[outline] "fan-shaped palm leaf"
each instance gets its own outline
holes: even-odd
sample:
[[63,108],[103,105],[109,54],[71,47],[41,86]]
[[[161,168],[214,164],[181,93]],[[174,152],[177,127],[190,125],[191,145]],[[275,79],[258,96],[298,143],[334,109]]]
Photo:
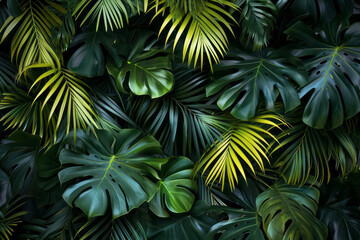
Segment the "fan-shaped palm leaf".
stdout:
[[[298,118],[297,122],[293,122],[293,127],[286,129],[276,137],[280,140],[279,145],[274,148],[272,153],[282,150],[281,155],[275,156],[277,159],[272,167],[278,168],[289,184],[304,184],[308,179],[311,173],[315,176],[313,180],[323,182],[325,178],[330,181],[330,166],[329,162],[332,158],[336,163],[335,168],[338,169],[343,176],[348,172],[355,168],[357,161],[357,150],[346,129],[342,127],[332,130],[322,130],[314,129],[304,124]],[[277,143],[273,141],[272,145]]]
[[92,218],[87,221],[79,230],[77,234],[80,238],[80,240],[93,239],[99,239],[103,240],[107,239],[112,240],[146,240],[147,238],[144,230],[138,219],[134,217],[130,212],[129,214],[113,219],[110,213],[103,217]]
[[147,97],[134,97],[132,102],[133,110],[131,114],[132,118],[141,126],[143,126],[159,139],[166,153],[178,155],[191,155],[197,158],[200,157],[202,149],[209,145],[213,144],[215,139],[219,138],[223,130],[224,132],[228,125],[225,118],[213,113],[218,109],[210,104],[206,104],[205,87],[209,77],[197,70],[189,70],[183,65],[179,64],[174,66],[175,83],[174,90],[159,99],[151,99]]
[[16,73],[16,68],[10,63],[9,63],[7,59],[1,55],[0,56],[0,94],[6,90],[8,90],[11,88],[9,87],[14,87],[14,81]]
[[101,20],[105,27],[106,32],[110,26],[111,31],[115,28],[118,29],[124,27],[124,22],[123,17],[127,22],[131,12],[128,14],[129,7],[131,11],[135,10],[133,2],[130,0],[81,0],[78,4],[74,10],[74,15],[77,15],[76,19],[78,19],[80,15],[84,12],[85,16],[81,24],[82,25],[89,19],[93,22],[96,18],[96,30],[98,30]]
[[[195,167],[194,172],[195,174],[203,168],[202,173],[203,175],[209,168],[209,172],[206,178],[205,184],[214,183],[217,179],[222,185],[222,189],[224,189],[225,181],[229,183],[231,189],[234,189],[235,185],[238,181],[238,170],[246,181],[245,166],[251,169],[251,172],[255,174],[254,163],[260,167],[261,171],[265,171],[263,159],[269,160],[267,154],[267,150],[268,143],[265,137],[275,138],[270,132],[271,128],[275,127],[279,128],[279,124],[283,124],[284,122],[281,117],[272,113],[263,112],[248,121],[234,121],[231,128],[223,134],[221,141],[216,141],[214,145],[205,153]],[[247,163],[244,167],[242,162]]]
[[21,202],[21,198],[19,198],[9,202],[9,204],[4,205],[0,210],[0,238],[6,240],[14,239],[11,237],[14,231],[14,228],[18,226],[22,221],[21,217],[27,214],[27,212],[25,211],[20,211],[20,209],[24,204],[24,202]]
[[228,46],[228,40],[225,32],[225,28],[234,34],[231,26],[226,18],[231,20],[232,22],[236,22],[234,18],[223,8],[226,7],[237,9],[237,5],[225,0],[178,1],[159,0],[161,1],[155,1],[150,10],[155,9],[155,13],[154,18],[160,14],[164,15],[169,7],[169,13],[164,20],[159,32],[159,36],[163,32],[166,26],[171,22],[171,27],[167,34],[165,43],[167,43],[170,37],[177,28],[178,28],[173,46],[174,50],[181,36],[185,36],[182,56],[184,62],[186,55],[188,58],[188,66],[193,61],[195,68],[200,58],[200,66],[203,67],[205,57],[207,58],[211,67],[213,62],[218,63],[219,61],[219,55],[223,56]]
[[234,3],[241,8],[241,15],[239,20],[241,31],[242,38],[247,38],[247,43],[252,39],[254,44],[253,45],[253,49],[261,49],[262,47],[267,45],[270,35],[274,28],[275,17],[277,13],[277,8],[271,0],[233,0]]
[[[97,116],[90,96],[86,90],[87,86],[83,79],[81,77],[66,69],[50,69],[38,77],[30,89],[37,87],[41,82],[45,82],[40,88],[34,100],[34,102],[42,96],[45,98],[41,106],[40,112],[46,106],[51,106],[47,121],[53,121],[52,117],[57,113],[57,118],[56,127],[54,132],[55,136],[58,129],[62,121],[66,120],[66,133],[69,133],[71,126],[75,131],[79,127],[86,130],[89,126],[92,130],[97,127]],[[50,65],[43,64],[39,64],[35,67],[47,67]]]
[[20,16],[16,17],[9,16],[3,26],[0,30],[3,34],[1,42],[8,36],[16,26],[20,24],[15,33],[12,39],[11,46],[11,59],[16,58],[19,66],[19,72],[22,73],[25,69],[27,67],[35,63],[46,63],[60,68],[60,64],[58,56],[53,49],[51,38],[51,28],[62,25],[62,21],[50,10],[50,6],[60,12],[65,13],[67,12],[59,5],[50,1],[30,0],[28,1],[23,1],[22,8],[23,12]]
[[33,94],[28,94],[20,89],[16,88],[11,91],[6,93],[3,93],[3,97],[0,101],[0,110],[8,110],[4,114],[0,120],[9,129],[22,129],[20,130],[31,132],[32,134],[36,134],[43,138],[45,145],[47,145],[56,140],[56,128],[57,116],[50,117],[51,109],[49,105],[42,106],[44,102],[40,99],[35,100]]

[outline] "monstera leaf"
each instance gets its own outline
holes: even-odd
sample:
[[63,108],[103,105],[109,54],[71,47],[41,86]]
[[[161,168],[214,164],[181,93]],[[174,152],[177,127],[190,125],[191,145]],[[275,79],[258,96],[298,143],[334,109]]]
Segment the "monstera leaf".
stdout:
[[229,84],[233,84],[221,94],[217,102],[219,107],[224,110],[232,107],[231,114],[242,120],[247,120],[255,115],[257,107],[262,96],[265,98],[266,109],[273,109],[279,91],[287,112],[300,104],[300,102],[295,86],[303,86],[306,82],[306,73],[297,67],[301,64],[300,60],[281,50],[265,50],[260,53],[248,53],[239,49],[234,49],[229,52],[227,59],[222,61],[215,69],[215,81],[208,86],[206,90],[208,96],[215,94]]
[[209,209],[209,207],[205,202],[201,201],[197,201],[189,213],[178,214],[165,219],[156,217],[146,212],[141,214],[141,218],[144,222],[143,226],[146,228],[146,234],[149,240],[168,239],[195,240],[204,240],[207,232],[208,232],[212,225],[216,224],[216,219],[211,217],[206,214]]
[[331,24],[326,26],[316,36],[311,28],[300,22],[296,23],[285,33],[303,42],[304,46],[293,52],[298,56],[304,56],[307,58],[305,65],[310,75],[307,85],[301,89],[299,94],[301,98],[308,96],[310,97],[306,104],[303,116],[303,121],[308,125],[315,128],[324,128],[327,124],[333,128],[341,125],[345,119],[349,119],[360,111],[360,96],[359,98],[360,85],[360,23],[352,24],[343,34],[343,30],[348,27],[345,21],[340,23],[335,21]]
[[73,54],[69,60],[67,65],[70,70],[79,74],[86,77],[91,77],[102,76],[105,71],[105,63],[103,51],[102,46],[118,61],[118,59],[115,48],[114,40],[116,39],[113,33],[109,33],[101,31],[97,31],[93,28],[89,27],[83,29],[83,32],[77,35],[72,42],[71,46],[76,46],[83,42],[83,45],[78,48]]
[[195,199],[193,192],[191,190],[195,191],[196,188],[195,181],[190,178],[191,176],[192,169],[194,165],[192,161],[184,157],[173,157],[162,167],[159,180],[157,184],[158,186],[158,190],[153,198],[150,202],[150,208],[157,216],[162,217],[166,217],[171,216],[167,213],[167,209],[174,213],[181,213],[186,212],[190,210]]
[[282,8],[287,4],[289,4],[290,9],[286,9],[291,13],[292,16],[302,16],[300,17],[311,16],[316,22],[323,23],[329,23],[337,17],[341,17],[343,19],[347,19],[352,15],[354,7],[354,0],[316,0],[318,1],[310,0],[279,0],[276,4],[278,8]]
[[327,233],[327,227],[315,217],[318,202],[320,194],[319,190],[313,187],[306,186],[300,187],[283,184],[276,184],[270,189],[264,192],[257,197],[256,202],[258,212],[262,219],[264,231],[265,231],[270,239],[274,240],[283,239],[300,239],[319,240],[326,239]]
[[[150,200],[157,190],[157,186],[145,175],[151,173],[155,174],[154,169],[158,169],[167,160],[153,157],[153,154],[161,153],[161,146],[153,137],[149,136],[142,137],[140,130],[130,129],[124,129],[117,133],[109,132],[104,130],[100,130],[95,133],[97,137],[83,133],[77,135],[77,139],[83,144],[83,148],[89,154],[85,154],[81,151],[64,149],[60,154],[60,162],[67,165],[63,170],[59,172],[59,178],[61,183],[79,179],[75,184],[64,191],[63,198],[70,205],[74,205],[84,211],[89,217],[100,216],[105,214],[107,210],[110,206],[113,218],[123,215],[136,208],[146,201]],[[73,139],[68,141],[73,143]]]
[[334,179],[327,185],[322,187],[321,195],[318,214],[319,219],[327,225],[329,229],[329,239],[340,240],[360,239],[360,210],[358,207],[360,189],[359,186],[359,171],[355,171],[347,175],[347,179]]
[[206,239],[210,240],[214,239],[216,234],[221,233],[220,237],[215,239],[221,240],[233,239],[254,240],[265,240],[264,235],[260,227],[260,222],[258,216],[256,212],[250,212],[238,209],[234,209],[229,207],[218,206],[214,206],[211,210],[221,211],[227,215],[227,219],[220,222],[211,227],[210,231],[207,235]]
[[11,187],[13,195],[17,194],[22,190],[29,191],[32,181],[32,179],[35,167],[35,161],[38,155],[41,148],[41,138],[37,136],[32,135],[22,131],[16,131],[5,140],[2,143],[0,147],[0,165],[7,173],[10,177]]
[[[170,91],[174,83],[174,77],[170,70],[171,70],[171,65],[170,56],[168,51],[151,48],[154,43],[151,39],[154,34],[150,32],[143,31],[139,32],[131,33],[130,38],[124,38],[118,43],[119,49],[118,51],[123,58],[122,64],[117,64],[113,61],[110,61],[107,65],[108,72],[115,78],[118,89],[122,92],[127,93],[127,87],[136,95],[148,95],[152,98],[158,98]],[[128,39],[132,39],[129,47]]]

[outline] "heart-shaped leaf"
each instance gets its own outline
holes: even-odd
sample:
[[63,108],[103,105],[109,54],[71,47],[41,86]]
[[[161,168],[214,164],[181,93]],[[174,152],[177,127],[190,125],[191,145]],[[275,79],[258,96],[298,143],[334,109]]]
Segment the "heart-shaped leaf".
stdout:
[[167,163],[162,167],[159,180],[157,184],[158,186],[158,190],[153,198],[150,202],[150,208],[157,216],[162,217],[166,217],[171,216],[167,213],[167,209],[174,213],[181,213],[186,212],[190,210],[195,199],[195,197],[192,191],[195,191],[196,187],[196,183],[191,177],[192,169],[194,165],[192,161],[184,157],[174,157],[169,159]]
[[[123,41],[119,41],[118,45],[120,49],[117,51],[121,53],[124,60],[121,66],[120,66],[113,61],[109,61],[107,65],[107,69],[110,75],[111,75],[115,78],[118,88],[122,92],[127,93],[127,87],[136,95],[148,95],[152,98],[158,98],[170,91],[174,83],[174,77],[171,71],[171,61],[169,51],[152,48],[153,42],[147,43],[153,37],[153,33],[145,32],[135,32],[128,38],[124,38]],[[129,44],[128,39],[132,39],[129,50],[127,48]]]

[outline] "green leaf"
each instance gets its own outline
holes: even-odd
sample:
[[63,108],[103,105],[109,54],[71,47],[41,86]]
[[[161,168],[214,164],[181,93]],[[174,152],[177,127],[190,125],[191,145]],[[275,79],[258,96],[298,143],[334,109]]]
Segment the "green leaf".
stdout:
[[360,23],[356,23],[352,25],[344,33],[343,30],[348,27],[346,21],[341,22],[335,21],[331,24],[323,27],[317,36],[311,28],[300,22],[296,23],[285,32],[287,34],[303,43],[300,49],[293,51],[297,56],[306,57],[305,66],[310,75],[307,85],[302,88],[299,93],[300,98],[310,97],[306,104],[303,116],[303,121],[308,125],[315,128],[323,128],[326,126],[333,128],[340,126],[344,120],[352,117],[360,111],[360,99],[358,91],[360,91],[360,52],[359,48],[360,32]]
[[22,199],[20,196],[20,198],[14,199],[7,204],[1,207],[0,212],[0,238],[6,240],[14,239],[12,236],[15,230],[15,229],[22,221],[21,217],[22,217],[28,213],[28,212],[24,211],[20,211],[22,206],[26,203],[22,202],[21,203]]
[[[158,169],[167,159],[152,157],[152,154],[161,153],[161,146],[153,137],[149,136],[142,137],[140,131],[133,129],[123,129],[118,133],[114,133],[103,130],[96,131],[97,137],[80,132],[77,136],[77,140],[81,142],[88,154],[83,154],[82,151],[64,149],[60,154],[60,162],[67,165],[64,169],[59,172],[59,179],[62,184],[69,181],[74,181],[80,177],[79,181],[76,182],[63,193],[64,200],[70,205],[74,205],[80,208],[90,217],[103,216],[110,207],[113,218],[121,216],[138,207],[143,203],[150,200],[157,190],[156,184],[149,179],[145,174],[155,174],[153,168]],[[70,136],[69,141],[73,143]]]
[[208,76],[198,70],[188,69],[184,64],[176,64],[174,68],[175,85],[173,90],[159,99],[151,99],[148,97],[134,97],[131,106],[133,106],[131,117],[136,120],[139,126],[143,126],[155,136],[163,146],[165,153],[172,155],[183,155],[188,156],[192,159],[199,158],[205,148],[209,145],[213,144],[216,139],[219,139],[221,132],[226,131],[229,125],[226,118],[216,113],[217,107],[208,103],[205,94],[205,87],[208,80]]
[[16,17],[10,16],[8,18],[0,30],[0,33],[3,33],[0,43],[14,30],[17,25],[19,25],[16,30],[12,38],[11,47],[11,59],[16,59],[19,66],[19,72],[22,73],[29,66],[35,63],[44,63],[49,64],[55,67],[60,67],[60,62],[59,57],[53,48],[51,40],[51,28],[63,24],[59,17],[52,12],[48,4],[62,10],[63,12],[67,12],[61,6],[51,2],[36,0],[29,1],[22,1],[21,8],[23,12],[20,16]]
[[239,21],[241,26],[241,38],[247,38],[247,43],[252,39],[254,43],[253,49],[260,49],[268,44],[268,41],[274,28],[274,23],[276,19],[277,13],[277,8],[271,0],[234,0],[233,2],[242,9]]
[[69,60],[67,64],[68,68],[72,71],[82,76],[88,77],[90,78],[103,75],[105,71],[105,64],[104,55],[102,49],[102,45],[111,55],[115,60],[120,61],[117,56],[114,42],[116,38],[115,39],[114,33],[108,33],[100,31],[96,31],[90,27],[84,28],[82,33],[76,35],[71,45],[72,47],[77,46],[82,42],[84,43],[82,46],[78,47]]
[[41,138],[37,136],[31,135],[25,132],[20,131],[16,131],[5,140],[4,140],[0,146],[0,166],[6,171],[10,178],[12,193],[15,197],[18,193],[27,194],[29,190],[30,192],[33,181],[33,174],[36,168],[35,161],[38,155],[41,148]]
[[238,182],[238,171],[243,179],[247,180],[245,170],[255,174],[255,170],[254,167],[258,166],[261,171],[265,172],[264,161],[265,158],[268,162],[267,149],[268,143],[265,137],[269,137],[274,138],[270,131],[271,129],[275,127],[279,128],[278,124],[284,123],[281,117],[272,113],[262,112],[259,115],[247,121],[233,121],[231,128],[223,134],[221,141],[217,140],[202,157],[197,163],[194,169],[194,175],[202,169],[202,176],[209,168],[209,172],[206,178],[205,184],[213,184],[217,179],[222,185],[223,190],[226,182],[232,190]]
[[204,203],[206,202],[196,201],[190,213],[177,214],[168,218],[159,218],[149,214],[145,212],[141,214],[141,218],[143,221],[143,226],[144,226],[149,240],[167,239],[198,240],[204,240],[207,232],[208,232],[212,225],[216,224],[216,220],[210,216],[206,214],[210,207]]
[[329,130],[321,129],[314,129],[308,126],[301,121],[302,108],[298,108],[293,114],[298,116],[288,122],[292,125],[277,136],[278,141],[273,141],[269,147],[274,147],[271,153],[275,162],[272,167],[278,170],[289,184],[305,184],[310,176],[314,176],[314,180],[322,184],[325,179],[327,183],[331,176],[335,170],[343,177],[357,166],[357,154],[356,145],[350,136],[351,130],[347,130],[344,126],[334,129]]
[[220,237],[215,239],[222,240],[232,239],[255,240],[265,240],[265,238],[260,226],[261,226],[261,222],[256,212],[250,212],[238,209],[222,206],[214,206],[210,209],[227,214],[227,219],[219,222],[212,226],[209,232],[206,237],[206,239],[211,240],[219,233],[221,233]]
[[[121,65],[118,65],[113,61],[108,62],[107,67],[108,73],[114,77],[118,88],[122,92],[127,93],[127,86],[135,95],[148,95],[152,98],[157,98],[162,96],[172,89],[174,82],[174,77],[171,71],[171,59],[168,51],[151,48],[153,43],[147,44],[146,42],[150,40],[153,35],[151,32],[141,31],[143,32],[138,31],[128,36],[130,38],[123,38],[118,44],[120,49],[117,51],[126,55],[122,55],[124,60]],[[130,47],[127,50],[128,43],[129,39],[131,39]]]
[[45,145],[52,143],[57,136],[56,125],[56,121],[57,117],[54,116],[48,121],[50,114],[51,108],[46,104],[42,110],[42,107],[44,102],[39,99],[35,100],[35,96],[31,93],[29,94],[18,88],[12,88],[11,91],[3,94],[3,98],[0,99],[0,110],[7,110],[2,117],[0,121],[3,121],[3,125],[8,127],[5,129],[20,129],[31,133],[40,136],[43,140]]
[[277,4],[278,8],[282,8],[287,3],[289,7],[288,10],[293,16],[312,17],[315,22],[319,24],[320,23],[328,24],[337,18],[341,17],[340,18],[345,21],[353,14],[353,10],[355,6],[354,4],[354,0],[330,0],[332,1],[324,0],[319,0],[315,1],[311,0],[291,0],[293,1],[285,0],[279,0]]
[[338,178],[331,180],[329,184],[322,187],[321,195],[318,213],[319,219],[329,227],[329,239],[340,240],[360,239],[360,211],[358,207],[359,195],[360,191],[359,184],[359,171],[354,171],[348,175],[346,179],[338,179]]
[[77,234],[81,240],[90,239],[95,239],[128,240],[146,240],[147,238],[145,232],[138,219],[134,217],[131,213],[114,219],[113,220],[111,214],[105,215],[107,216],[94,218],[89,219],[83,227],[79,230]]
[[327,236],[327,228],[322,222],[315,217],[317,210],[317,206],[320,194],[319,190],[314,187],[306,186],[300,187],[283,184],[276,184],[269,189],[258,196],[256,202],[258,212],[262,219],[264,230],[269,238],[275,240],[281,240],[292,239],[297,240],[301,239],[318,240],[325,240]]
[[[97,127],[97,115],[94,108],[93,103],[88,92],[85,90],[89,88],[85,81],[85,79],[66,69],[50,69],[38,77],[34,82],[30,90],[43,83],[37,93],[34,102],[41,97],[45,97],[45,98],[40,111],[47,106],[50,110],[48,117],[47,122],[55,121],[56,127],[54,130],[53,135],[55,136],[53,141],[56,142],[56,134],[62,122],[66,122],[66,134],[70,132],[71,126],[75,133],[77,128],[87,129],[88,128],[93,129]],[[38,67],[42,68],[47,66],[43,64],[39,64]],[[57,116],[57,122],[52,118]]]
[[0,203],[0,207],[1,207],[8,202],[12,195],[10,179],[6,172],[4,171],[0,168]]
[[10,88],[16,86],[14,85],[14,81],[16,74],[16,69],[1,53],[0,58],[0,94],[4,92],[9,90]]
[[162,0],[160,1],[154,1],[149,11],[155,9],[155,14],[153,18],[160,15],[162,16],[167,15],[159,31],[159,36],[170,22],[171,26],[168,32],[165,42],[165,46],[172,34],[176,29],[175,39],[173,45],[174,51],[177,44],[181,37],[184,39],[182,57],[183,62],[187,55],[189,67],[192,62],[195,68],[199,61],[202,70],[204,64],[204,59],[207,59],[212,69],[213,62],[219,63],[219,57],[224,55],[228,46],[228,38],[225,29],[235,35],[230,24],[237,21],[224,8],[228,7],[238,11],[238,7],[230,1],[223,0],[195,1],[168,1]]
[[167,211],[167,209],[174,213],[181,213],[188,212],[191,208],[195,199],[194,193],[196,189],[196,182],[190,178],[193,166],[194,165],[192,161],[184,157],[171,157],[167,163],[163,165],[160,173],[159,174],[160,177],[157,183],[158,187],[158,190],[152,199],[149,204],[151,211],[160,217],[166,217],[170,216]]
[[75,211],[62,200],[56,203],[49,208],[42,216],[42,220],[45,220],[44,228],[39,235],[37,239],[56,239],[61,240],[74,239],[77,231],[77,227],[75,223],[78,217],[74,212]]
[[264,97],[266,108],[273,111],[275,103],[279,92],[284,103],[286,111],[290,111],[300,104],[300,101],[295,87],[292,82],[294,82],[299,86],[303,86],[306,82],[306,72],[300,68],[301,64],[300,60],[283,50],[275,50],[267,49],[259,53],[251,53],[238,49],[233,49],[228,53],[227,60],[222,61],[215,69],[215,81],[206,87],[207,96],[215,94],[229,84],[232,84],[220,96],[217,103],[219,107],[223,110],[231,108],[231,114],[237,118],[243,120],[247,120],[254,117],[261,98]]
[[[121,28],[124,26],[124,19],[128,21],[129,16],[135,9],[132,0],[94,0],[90,1],[86,0],[81,0],[78,4],[74,10],[74,14],[77,20],[81,15],[85,15],[81,24],[82,26],[87,20],[94,21],[96,18],[96,32],[101,24],[104,25],[106,32],[110,26],[111,31]],[[90,9],[86,8],[90,5],[91,7]]]
[[20,6],[19,0],[7,0],[7,5],[9,12],[13,17],[17,17],[21,15],[22,13],[21,4]]

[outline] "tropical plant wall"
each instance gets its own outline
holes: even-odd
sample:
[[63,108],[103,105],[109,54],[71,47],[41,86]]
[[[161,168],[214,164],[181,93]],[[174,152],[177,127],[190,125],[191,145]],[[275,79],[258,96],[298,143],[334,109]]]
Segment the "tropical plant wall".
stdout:
[[0,8],[0,239],[69,239],[230,240],[293,239],[297,240],[360,239],[360,178],[359,161],[360,139],[360,4],[353,0],[45,0],[1,0]]

